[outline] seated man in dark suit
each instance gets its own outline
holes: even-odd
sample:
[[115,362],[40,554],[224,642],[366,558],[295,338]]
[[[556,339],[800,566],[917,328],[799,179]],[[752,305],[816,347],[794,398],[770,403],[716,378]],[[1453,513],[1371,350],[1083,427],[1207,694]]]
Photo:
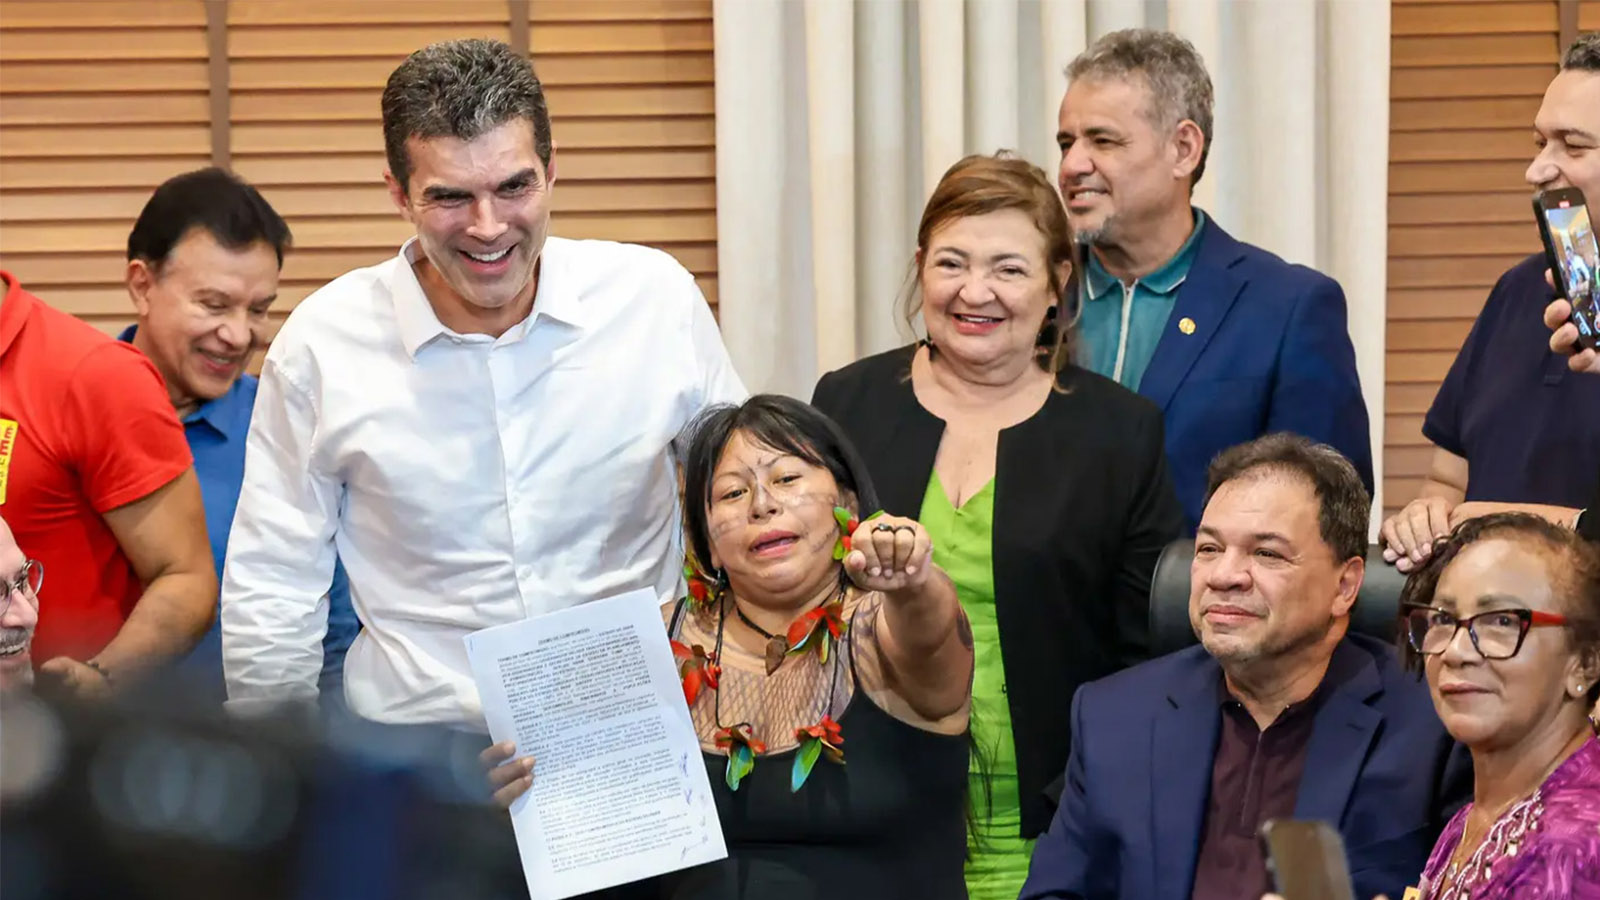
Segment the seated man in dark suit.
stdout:
[[1191,573],[1190,618],[1201,643],[1081,687],[1072,704],[1073,745],[1058,813],[1036,847],[1021,900],[1056,898],[1165,900],[1258,897],[1270,887],[1257,831],[1270,818],[1321,819],[1336,825],[1345,840],[1358,898],[1400,894],[1421,872],[1437,834],[1471,792],[1470,763],[1438,722],[1425,685],[1404,670],[1390,645],[1348,632],[1348,616],[1364,576],[1369,498],[1353,466],[1330,447],[1280,433],[1230,449],[1214,460]]
[[1203,61],[1189,41],[1166,31],[1131,29],[1105,34],[1071,63],[1058,118],[1059,186],[1076,240],[1089,249],[1080,279],[1083,301],[1079,325],[1085,349],[1082,365],[1149,398],[1164,410],[1166,448],[1187,531],[1192,534],[1202,510],[1208,461],[1230,446],[1276,431],[1294,432],[1332,445],[1352,461],[1369,491],[1373,488],[1369,424],[1348,329],[1345,296],[1334,279],[1231,237],[1217,221],[1192,205],[1191,194],[1203,173],[1213,134],[1213,87]]

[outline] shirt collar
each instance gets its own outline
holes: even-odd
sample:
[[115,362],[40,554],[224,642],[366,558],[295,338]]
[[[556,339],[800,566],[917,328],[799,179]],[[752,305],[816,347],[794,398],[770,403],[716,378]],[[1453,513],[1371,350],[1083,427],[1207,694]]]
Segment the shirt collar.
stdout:
[[[240,375],[225,394],[204,403],[182,418],[182,424],[205,424],[214,430],[225,440],[231,440],[237,433],[240,437],[248,424],[248,416],[253,406],[253,398],[247,395],[244,389],[247,375]],[[131,345],[137,330],[137,323],[128,326],[117,336],[117,340]]]
[[0,299],[0,356],[5,353],[20,332],[36,301],[30,294],[23,290],[18,279],[10,273],[0,269],[0,285],[3,285],[3,299]]
[[246,390],[246,380],[253,376],[241,375],[224,395],[206,402],[183,419],[184,424],[205,424],[214,430],[225,440],[231,440],[235,437],[243,437],[248,428],[249,417],[253,410],[253,395]]
[[[1136,281],[1137,285],[1152,293],[1163,295],[1169,294],[1177,290],[1185,280],[1196,252],[1200,236],[1206,223],[1206,215],[1198,208],[1193,208],[1194,226],[1189,236],[1174,255],[1154,271]],[[1089,252],[1086,280],[1091,299],[1099,299],[1109,295],[1119,284],[1118,280],[1104,269],[1095,253]]]
[[[397,318],[397,326],[406,352],[414,359],[422,348],[437,338],[455,334],[440,322],[413,269],[423,252],[417,238],[412,236],[401,248],[394,263],[395,271],[390,287]],[[577,328],[583,328],[587,323],[586,310],[570,284],[563,264],[562,239],[549,237],[542,248],[538,265],[538,283],[531,316],[509,329],[499,340],[503,344],[523,339],[537,318],[543,317]]]
[[[1330,659],[1329,665],[1321,680],[1311,694],[1299,702],[1290,705],[1281,711],[1275,723],[1310,712],[1314,713],[1321,705],[1324,699],[1338,689],[1349,677],[1349,673],[1335,664],[1334,660]],[[1243,705],[1227,686],[1226,676],[1219,670],[1219,676],[1217,680],[1217,699],[1220,706],[1225,707],[1231,704]]]

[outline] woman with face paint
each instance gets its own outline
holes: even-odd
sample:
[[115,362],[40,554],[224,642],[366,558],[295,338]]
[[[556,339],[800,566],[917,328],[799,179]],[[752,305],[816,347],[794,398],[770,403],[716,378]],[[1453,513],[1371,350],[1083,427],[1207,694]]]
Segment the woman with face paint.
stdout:
[[1408,581],[1402,599],[1405,649],[1412,664],[1420,664],[1445,729],[1472,752],[1474,800],[1455,816],[1438,839],[1423,875],[1420,893],[1424,900],[1545,900],[1600,897],[1600,743],[1588,714],[1600,693],[1600,552],[1571,532],[1533,515],[1510,513],[1469,520],[1435,547],[1425,563]]
[[[803,401],[759,394],[740,406],[711,409],[696,422],[685,462],[685,537],[696,562],[688,597],[663,609],[716,797],[730,858],[626,889],[617,896],[705,900],[936,900],[967,897],[963,880],[972,635],[949,577],[934,563],[929,533],[912,519],[879,513],[870,480],[852,447],[833,422]],[[507,806],[538,777],[533,767],[516,762],[490,770],[497,801]],[[499,744],[484,757],[491,764],[504,759],[510,748]]]
[[1019,158],[971,156],[955,164],[937,185],[922,215],[905,315],[923,324],[927,339],[856,363],[820,379],[812,401],[861,449],[888,512],[918,518],[933,536],[935,561],[951,575],[976,637],[976,668],[972,704],[974,827],[966,873],[972,900],[1015,900],[1026,876],[1032,841],[1050,822],[1071,745],[1071,703],[1076,687],[1148,657],[1148,586],[1161,549],[1181,532],[1183,516],[1166,470],[1161,410],[1131,391],[1076,365],[1078,293],[1072,280],[1074,244],[1060,199],[1045,172]]

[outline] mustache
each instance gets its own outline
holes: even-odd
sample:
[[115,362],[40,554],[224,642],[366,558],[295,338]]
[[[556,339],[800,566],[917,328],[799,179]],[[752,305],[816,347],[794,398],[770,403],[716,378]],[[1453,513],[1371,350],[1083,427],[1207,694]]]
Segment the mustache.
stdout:
[[0,628],[0,653],[10,652],[26,646],[30,642],[34,632],[33,628],[19,627]]

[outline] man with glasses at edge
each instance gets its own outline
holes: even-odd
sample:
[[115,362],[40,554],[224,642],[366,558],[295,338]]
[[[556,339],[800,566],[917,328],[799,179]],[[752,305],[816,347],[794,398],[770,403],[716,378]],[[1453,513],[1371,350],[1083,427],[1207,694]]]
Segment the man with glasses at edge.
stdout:
[[24,556],[4,519],[0,517],[0,589],[5,593],[0,598],[0,693],[32,685],[33,676],[30,652],[34,631],[38,621],[38,594],[43,578],[43,564]]

